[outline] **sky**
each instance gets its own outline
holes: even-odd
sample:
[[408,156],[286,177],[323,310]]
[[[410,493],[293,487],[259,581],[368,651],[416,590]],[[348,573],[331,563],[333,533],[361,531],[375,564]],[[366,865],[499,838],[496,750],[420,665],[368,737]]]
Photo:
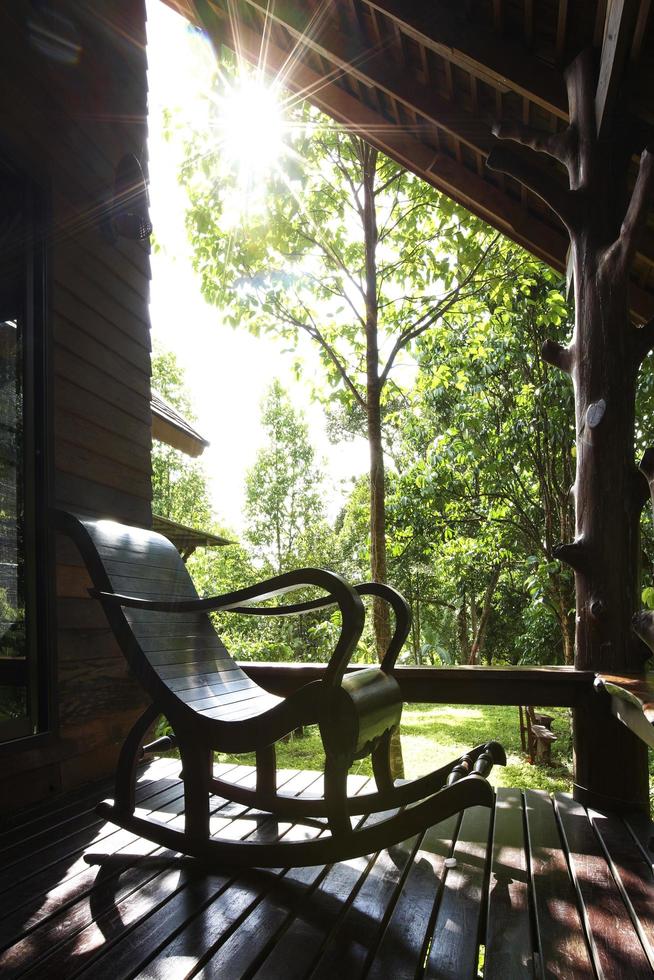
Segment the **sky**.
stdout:
[[[327,477],[326,501],[329,517],[335,517],[344,494],[343,482],[368,470],[368,451],[363,439],[334,446],[327,441],[321,408],[310,400],[308,383],[297,382],[291,370],[298,353],[285,353],[281,343],[224,325],[218,310],[203,301],[198,276],[194,273],[184,225],[186,198],[177,178],[182,146],[163,138],[163,109],[172,110],[178,117],[201,122],[214,58],[209,46],[192,39],[186,22],[158,0],[148,0],[149,168],[150,211],[157,248],[152,252],[151,317],[153,342],[176,354],[185,375],[196,418],[195,428],[211,443],[201,458],[208,477],[214,509],[220,521],[238,533],[243,531],[242,505],[245,474],[265,440],[259,422],[261,397],[276,376],[287,389],[295,406],[304,411],[317,456]],[[322,370],[308,340],[299,349],[308,379]]]

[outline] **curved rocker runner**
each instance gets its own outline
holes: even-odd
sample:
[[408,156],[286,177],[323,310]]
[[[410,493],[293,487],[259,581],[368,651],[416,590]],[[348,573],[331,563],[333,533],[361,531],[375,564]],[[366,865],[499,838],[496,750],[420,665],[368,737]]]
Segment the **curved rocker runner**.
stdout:
[[[464,756],[418,780],[394,783],[390,766],[390,740],[400,721],[402,702],[399,686],[393,675],[395,661],[410,629],[410,610],[400,594],[388,586],[372,583],[352,587],[336,573],[312,568],[301,569],[222,596],[199,599],[187,569],[172,542],[157,533],[112,522],[56,512],[57,528],[73,537],[87,565],[94,587],[91,594],[99,599],[127,661],[152,700],[127,737],[119,757],[114,804],[102,803],[97,810],[109,820],[163,846],[201,859],[204,864],[267,867],[314,865],[347,859],[390,846],[470,805],[492,805],[493,791],[486,779],[494,764],[506,763],[504,749],[496,741],[479,745]],[[283,699],[262,690],[232,659],[216,633],[209,614],[214,611],[263,616],[299,615],[336,604],[341,616],[340,635],[323,676]],[[145,734],[162,713],[175,734],[166,744],[178,746],[183,768],[186,825],[183,832],[135,814],[135,776]],[[268,843],[222,841],[210,835],[210,798],[212,794],[294,821],[325,819],[324,833],[312,840]],[[277,791],[274,743],[300,726],[318,723],[325,752],[324,798],[290,797]],[[363,595],[376,595],[390,604],[395,618],[394,632],[381,665],[345,673],[364,625]],[[252,790],[213,777],[213,752],[256,752],[256,786]],[[370,754],[377,791],[348,798],[346,777],[353,761]],[[309,587],[319,588],[327,595],[307,602],[273,606],[252,605]],[[366,816],[353,826],[352,817]]]

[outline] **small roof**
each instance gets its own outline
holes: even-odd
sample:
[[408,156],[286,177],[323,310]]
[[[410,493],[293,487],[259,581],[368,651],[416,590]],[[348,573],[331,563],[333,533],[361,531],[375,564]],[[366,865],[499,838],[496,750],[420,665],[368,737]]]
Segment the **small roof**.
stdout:
[[200,435],[186,419],[157,392],[151,391],[152,433],[154,438],[190,456],[199,457],[210,443]]
[[168,538],[177,548],[184,559],[188,558],[198,547],[216,547],[234,543],[228,539],[218,535],[188,527],[153,513],[152,522],[152,529]]

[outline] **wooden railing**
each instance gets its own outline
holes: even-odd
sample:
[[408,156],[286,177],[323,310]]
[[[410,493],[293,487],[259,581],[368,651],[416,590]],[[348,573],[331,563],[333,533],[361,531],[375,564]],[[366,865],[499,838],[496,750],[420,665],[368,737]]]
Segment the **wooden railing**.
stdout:
[[[596,697],[593,686],[596,675],[594,671],[582,671],[569,667],[509,667],[460,666],[435,668],[413,667],[398,667],[395,672],[405,701],[450,704],[535,705],[580,707],[587,698]],[[275,694],[288,696],[307,682],[321,678],[325,664],[303,664],[240,662],[240,666],[260,685]],[[365,669],[356,665],[350,670]]]

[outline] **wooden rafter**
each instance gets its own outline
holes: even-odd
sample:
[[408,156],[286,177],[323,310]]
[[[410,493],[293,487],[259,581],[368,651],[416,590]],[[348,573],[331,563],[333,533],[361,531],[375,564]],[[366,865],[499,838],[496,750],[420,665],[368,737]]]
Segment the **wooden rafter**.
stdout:
[[[562,271],[565,258],[566,239],[561,231],[523,209],[518,201],[509,198],[487,181],[451,158],[435,150],[400,128],[389,125],[388,120],[347,92],[334,80],[310,68],[298,57],[294,58],[292,71],[288,70],[290,52],[271,42],[266,47],[267,67],[272,74],[284,70],[284,84],[293,91],[302,94],[337,121],[363,136],[384,153],[412,171],[554,267]],[[260,55],[260,33],[240,24],[238,35],[238,52],[247,60],[257,63]],[[228,18],[217,18],[213,31],[216,39],[230,47],[237,46]]]
[[[248,5],[270,20],[284,27],[298,45],[298,55],[305,49],[314,50],[345,75],[377,88],[390,98],[400,103],[411,113],[416,112],[426,120],[476,151],[487,155],[493,142],[488,123],[457,105],[438,95],[432,86],[421,84],[407,74],[406,69],[394,68],[389,55],[387,42],[373,42],[371,47],[363,37],[348,36],[333,22],[322,22],[319,33],[307,30],[311,20],[310,10],[303,11],[303,17],[289,17],[289,7],[269,7],[264,0],[244,0]],[[472,79],[476,87],[476,78],[473,74]]]
[[597,130],[599,135],[603,134],[615,106],[632,43],[640,5],[638,0],[609,0],[605,20],[597,88],[595,98],[595,106]]
[[[268,24],[277,57],[268,52],[268,68],[272,74],[289,60],[294,64],[292,78],[283,70],[284,82],[348,127],[353,127],[383,151],[559,270],[565,269],[565,236],[553,217],[542,211],[532,194],[499,174],[489,178],[483,165],[492,145],[489,115],[534,125],[555,133],[568,118],[562,71],[532,54],[526,42],[515,40],[515,14],[504,4],[505,37],[452,16],[448,3],[417,7],[394,0],[335,0],[327,5],[290,0],[285,4],[267,5],[264,0],[241,0],[236,7],[226,0],[211,0],[224,34],[236,23],[239,33],[252,32],[248,45],[238,44],[248,59],[258,61],[264,22]],[[585,25],[587,40],[606,35],[601,62],[606,88],[603,113],[608,111],[625,58],[633,60],[647,41],[649,0],[598,0]],[[645,237],[637,262],[631,293],[632,313],[637,320],[650,319],[654,306],[647,270],[654,268],[654,244]],[[568,51],[581,41],[571,3],[557,2],[551,21],[559,51]],[[532,36],[534,49],[539,50],[541,32],[533,0],[525,0],[522,28]],[[194,0],[165,0],[190,15]],[[560,181],[560,173],[544,163],[542,171]],[[604,20],[618,25],[619,31],[604,30]],[[236,44],[226,34],[221,38],[229,47]],[[313,14],[313,30],[304,31]],[[618,6],[626,13],[617,19]]]
[[421,12],[400,0],[362,0],[365,4],[382,16],[398,24],[403,32],[447,60],[468,72],[473,72],[479,79],[505,91],[512,90],[562,119],[567,121],[567,106],[564,83],[560,72],[541,62],[535,72],[533,58],[522,46],[476,28],[468,21],[465,25],[454,22],[448,12],[440,13],[436,5],[431,6],[428,13]]

